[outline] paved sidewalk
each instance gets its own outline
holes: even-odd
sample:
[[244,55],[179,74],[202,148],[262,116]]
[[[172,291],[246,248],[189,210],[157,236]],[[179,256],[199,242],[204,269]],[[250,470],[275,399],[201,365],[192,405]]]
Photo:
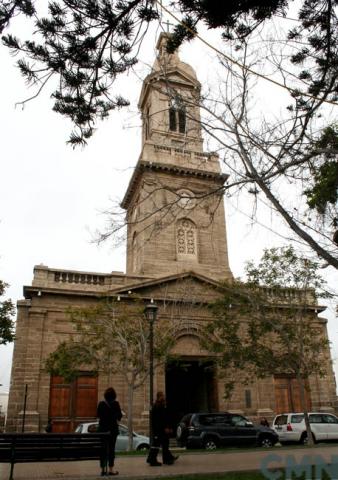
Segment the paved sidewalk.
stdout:
[[[126,479],[152,479],[181,474],[206,473],[219,473],[233,471],[260,470],[262,460],[272,454],[276,456],[274,462],[270,456],[269,468],[277,468],[285,465],[285,457],[292,454],[298,463],[306,455],[320,455],[330,464],[331,456],[337,454],[337,445],[333,446],[317,446],[313,448],[300,449],[294,448],[281,448],[240,451],[242,452],[226,451],[211,453],[199,452],[182,454],[175,464],[170,466],[152,467],[147,465],[143,456],[117,456],[115,465],[120,474],[117,478]],[[100,478],[99,462],[93,461],[79,461],[77,462],[56,462],[16,464],[14,470],[14,480],[20,480],[83,480],[92,480]],[[10,466],[6,464],[0,464],[0,480],[7,480],[9,476]]]

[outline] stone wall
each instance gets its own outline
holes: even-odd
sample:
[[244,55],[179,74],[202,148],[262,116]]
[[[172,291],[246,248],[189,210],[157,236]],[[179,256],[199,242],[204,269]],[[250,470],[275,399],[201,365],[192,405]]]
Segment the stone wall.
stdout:
[[[25,431],[43,431],[48,419],[50,387],[50,378],[44,369],[44,363],[47,356],[54,351],[60,342],[68,339],[75,333],[68,314],[69,307],[87,308],[96,305],[100,301],[97,295],[90,296],[86,290],[82,295],[67,290],[50,293],[48,287],[45,291],[40,284],[40,294],[32,287],[25,290],[32,298],[18,302],[17,334],[14,351],[11,385],[8,408],[7,431],[21,431],[23,419],[23,405],[26,384],[28,388],[25,422]],[[212,355],[200,347],[199,341],[201,325],[211,320],[210,312],[201,299],[208,302],[216,299],[219,293],[213,284],[189,276],[162,283],[154,281],[153,285],[144,286],[138,293],[136,287],[135,294],[146,299],[155,298],[159,307],[159,317],[168,322],[177,322],[178,326],[176,333],[177,342],[172,351],[177,358],[192,359],[212,359]],[[241,375],[239,371],[235,387],[230,399],[224,399],[224,380],[220,376],[217,383],[218,409],[242,413],[255,420],[262,416],[272,418],[275,411],[275,395],[273,378],[257,379],[246,385],[241,383]],[[326,363],[326,373],[324,377],[314,376],[310,378],[311,399],[313,410],[333,410],[335,406],[335,383],[329,351],[322,360]],[[135,391],[134,404],[134,429],[146,432],[148,424],[149,386],[147,382]],[[123,374],[100,374],[98,380],[98,400],[102,397],[107,386],[112,385],[116,388],[122,408],[126,411],[128,394]],[[154,390],[165,390],[165,370],[163,366],[155,372]],[[128,294],[121,292],[121,301],[128,302]],[[325,321],[320,321],[319,325],[327,336]]]

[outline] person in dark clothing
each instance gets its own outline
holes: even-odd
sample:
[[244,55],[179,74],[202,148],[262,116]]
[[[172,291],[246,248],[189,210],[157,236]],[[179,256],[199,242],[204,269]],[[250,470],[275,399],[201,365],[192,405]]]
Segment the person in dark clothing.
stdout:
[[51,419],[49,417],[48,422],[45,428],[45,432],[47,433],[51,433],[52,431],[52,427],[53,423]]
[[269,427],[269,423],[265,417],[262,417],[260,423],[261,426]]
[[[119,432],[118,422],[122,419],[122,414],[120,406],[116,398],[116,391],[111,387],[104,392],[104,400],[100,401],[97,408],[97,416],[99,420],[98,432],[110,432],[107,454],[101,456],[100,460],[101,472],[101,476],[108,475],[118,475],[118,471],[114,471],[115,449],[116,439]],[[107,463],[109,467],[109,471],[107,473]]]
[[162,448],[162,454],[163,464],[172,465],[179,456],[173,456],[169,449],[169,439],[172,431],[170,425],[170,418],[166,406],[164,392],[157,392],[156,399],[151,411],[151,415],[153,436],[153,443],[151,446],[147,461],[152,466],[159,466],[162,464],[157,459],[157,455],[161,446]]

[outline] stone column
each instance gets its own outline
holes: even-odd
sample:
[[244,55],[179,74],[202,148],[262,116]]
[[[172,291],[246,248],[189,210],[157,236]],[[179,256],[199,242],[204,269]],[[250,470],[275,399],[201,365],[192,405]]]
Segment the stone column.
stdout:
[[[32,308],[30,300],[18,301],[18,313],[15,346],[13,360],[11,384],[9,400],[8,417],[6,428],[7,431],[22,431],[24,421],[24,431],[39,431],[41,427],[40,422],[39,401],[40,387],[40,381],[42,365],[42,352],[46,309]],[[27,398],[25,412],[24,405],[26,386],[27,384]]]

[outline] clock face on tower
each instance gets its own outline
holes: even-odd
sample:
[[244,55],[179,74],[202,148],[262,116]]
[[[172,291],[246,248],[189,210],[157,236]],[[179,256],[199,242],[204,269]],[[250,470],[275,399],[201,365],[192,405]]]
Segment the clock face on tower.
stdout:
[[195,207],[196,203],[196,201],[194,193],[189,190],[185,189],[181,189],[176,192],[178,196],[178,205],[182,208],[187,209],[191,209]]

